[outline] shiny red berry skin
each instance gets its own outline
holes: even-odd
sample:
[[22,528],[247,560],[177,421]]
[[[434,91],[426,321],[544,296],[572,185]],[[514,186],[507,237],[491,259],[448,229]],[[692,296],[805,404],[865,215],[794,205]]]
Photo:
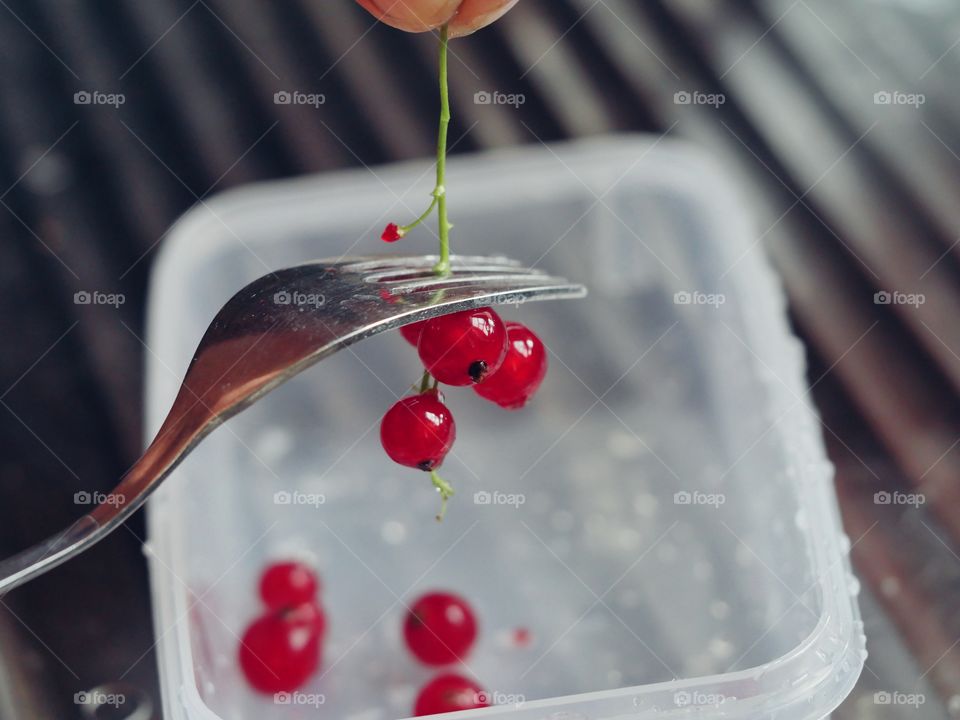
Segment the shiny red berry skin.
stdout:
[[421,596],[411,607],[406,617],[403,628],[405,641],[411,652],[422,662],[429,665],[445,665],[467,658],[477,636],[477,623],[473,610],[463,598],[450,593],[435,592]]
[[416,348],[418,345],[422,331],[426,321],[419,321],[401,327],[399,331],[406,341]]
[[246,629],[242,637],[238,653],[239,664],[249,684],[256,690],[266,694],[292,691],[302,686],[319,667],[324,623],[322,612],[310,603],[287,610],[272,611],[256,620]]
[[317,576],[311,568],[301,562],[288,561],[271,564],[262,574],[259,588],[260,596],[268,609],[277,610],[312,602],[316,599],[319,587]]
[[488,694],[481,689],[475,682],[456,674],[443,674],[433,679],[422,688],[415,702],[414,711],[414,716],[421,716],[487,707],[490,705]]
[[474,388],[475,392],[482,397],[504,408],[513,410],[522,408],[536,392],[546,375],[548,367],[548,359],[545,347],[538,337],[528,328],[519,323],[509,321],[506,325],[508,337],[508,350],[505,358],[499,369]]
[[405,236],[405,233],[394,223],[389,223],[384,230],[380,238],[385,242],[391,243],[399,240]]
[[453,417],[435,389],[425,393],[401,399],[390,408],[382,419],[380,430],[381,444],[390,458],[398,464],[427,471],[433,470],[440,466],[454,443],[456,436],[456,427]]
[[507,334],[505,324],[491,308],[478,308],[426,320],[424,325],[418,346],[419,356],[425,367],[439,382],[455,386],[465,386],[479,383],[499,368],[507,352]]
[[275,612],[280,613],[288,624],[306,627],[311,629],[314,632],[322,639],[326,629],[326,616],[321,606],[315,601],[311,601],[295,606],[281,609]]

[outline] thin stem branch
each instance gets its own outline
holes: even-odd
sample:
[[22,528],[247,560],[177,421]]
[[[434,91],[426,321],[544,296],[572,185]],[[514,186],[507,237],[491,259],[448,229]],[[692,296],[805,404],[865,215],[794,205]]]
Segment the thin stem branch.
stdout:
[[437,205],[438,200],[435,193],[433,193],[433,199],[431,203],[424,213],[413,222],[407,225],[399,227],[398,230],[404,235],[417,227],[427,219]]
[[430,472],[431,481],[441,496],[441,508],[436,517],[437,521],[442,521],[445,515],[448,501],[454,494],[454,490],[447,482],[443,480],[437,472],[434,470]]

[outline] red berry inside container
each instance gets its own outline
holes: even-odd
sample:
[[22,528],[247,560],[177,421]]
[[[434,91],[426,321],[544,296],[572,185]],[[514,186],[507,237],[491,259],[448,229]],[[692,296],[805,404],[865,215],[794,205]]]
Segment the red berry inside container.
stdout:
[[548,366],[547,352],[542,342],[530,329],[519,323],[509,321],[506,325],[508,337],[508,351],[499,369],[487,377],[484,382],[474,387],[475,392],[482,397],[495,403],[504,408],[513,410],[522,408],[538,390],[547,372]]
[[285,608],[279,611],[281,613],[288,624],[309,628],[318,635],[322,639],[326,629],[326,616],[321,606],[315,602],[307,602],[297,606]]
[[406,644],[412,653],[422,662],[429,665],[445,665],[464,659],[471,650],[477,635],[477,623],[473,610],[463,598],[450,593],[436,592],[421,596],[411,607],[406,617],[403,630]]
[[505,324],[491,308],[478,308],[426,320],[419,340],[418,351],[424,366],[439,382],[454,386],[466,386],[479,383],[499,368],[507,351],[507,334]]
[[323,629],[323,615],[319,609],[308,603],[295,608],[271,612],[254,621],[243,633],[238,653],[239,664],[249,684],[256,690],[266,694],[292,691],[302,686],[319,667]]
[[294,561],[273,563],[266,569],[261,577],[259,588],[260,596],[268,609],[275,610],[313,602],[317,597],[319,582],[315,573],[310,567],[302,563]]
[[421,716],[487,707],[490,705],[488,694],[473,681],[456,674],[443,674],[433,679],[422,688],[415,702],[414,711],[414,716]]
[[448,408],[443,404],[437,391],[432,390],[421,394],[401,399],[391,407],[383,417],[380,428],[381,444],[390,458],[396,463],[426,471],[434,470],[442,464],[444,458],[453,445],[456,437],[456,429],[454,419]]

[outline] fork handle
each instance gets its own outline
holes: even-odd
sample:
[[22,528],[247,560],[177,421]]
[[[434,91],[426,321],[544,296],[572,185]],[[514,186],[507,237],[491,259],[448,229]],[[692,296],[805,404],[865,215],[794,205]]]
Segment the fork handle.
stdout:
[[193,443],[167,443],[162,432],[103,502],[64,530],[11,557],[0,561],[0,597],[22,584],[54,568],[75,556],[105,537],[141,507],[151,493],[189,451],[183,449]]
[[63,563],[96,541],[103,531],[101,525],[88,513],[59,534],[52,536],[28,549],[0,562],[0,596],[35,577]]
[[144,453],[107,497],[91,511],[60,532],[15,555],[0,561],[0,597],[22,584],[54,568],[87,549],[110,533],[142,506],[151,493],[206,434],[216,426],[201,403],[194,402],[187,406],[186,412],[174,412],[183,409],[182,397],[178,397],[173,409],[156,437]]

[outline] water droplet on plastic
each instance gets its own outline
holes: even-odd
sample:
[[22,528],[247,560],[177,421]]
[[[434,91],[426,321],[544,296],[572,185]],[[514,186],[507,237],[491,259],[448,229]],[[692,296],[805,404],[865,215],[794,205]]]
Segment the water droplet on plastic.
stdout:
[[854,574],[849,574],[847,577],[847,585],[848,591],[851,596],[855,596],[859,595],[861,589],[861,585],[859,580]]
[[709,608],[710,615],[716,619],[723,620],[729,616],[730,611],[730,607],[726,602],[719,600],[715,600],[710,603]]
[[656,497],[650,494],[643,493],[634,496],[633,506],[636,513],[642,517],[648,518],[655,517],[659,504]]
[[611,455],[619,459],[631,459],[637,457],[642,454],[645,450],[642,443],[637,437],[625,432],[614,432],[607,438],[607,447]]
[[398,545],[404,542],[407,536],[407,531],[406,527],[403,523],[396,521],[387,521],[382,524],[381,529],[381,536],[384,541],[391,545]]
[[802,530],[807,529],[807,525],[806,516],[803,510],[801,510],[796,513],[795,518],[795,523],[798,528]]

